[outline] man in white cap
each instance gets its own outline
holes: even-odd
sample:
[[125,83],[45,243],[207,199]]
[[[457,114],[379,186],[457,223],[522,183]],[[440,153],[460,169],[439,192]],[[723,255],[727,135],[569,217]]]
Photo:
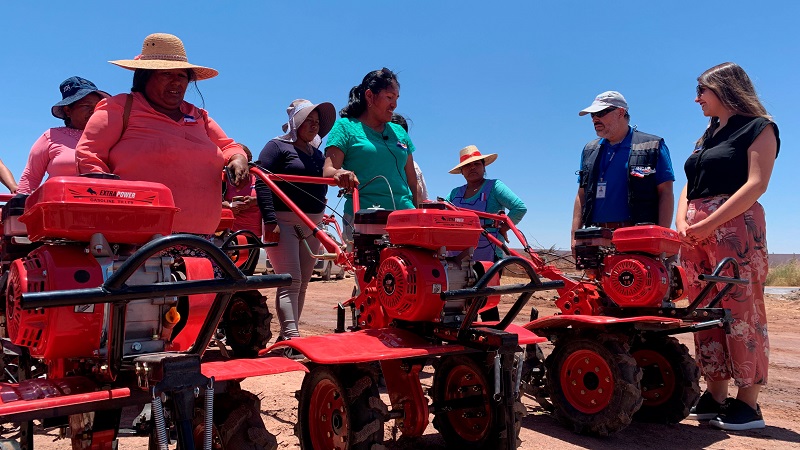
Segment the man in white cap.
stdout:
[[640,132],[629,124],[628,104],[621,93],[614,91],[607,91],[598,95],[590,106],[579,112],[580,116],[590,114],[598,139],[589,142],[582,152],[578,191],[575,201],[572,226],[573,246],[575,230],[585,226],[597,226],[614,229],[641,223],[651,223],[666,227],[671,227],[674,205],[673,183],[675,179],[668,148],[661,137]]

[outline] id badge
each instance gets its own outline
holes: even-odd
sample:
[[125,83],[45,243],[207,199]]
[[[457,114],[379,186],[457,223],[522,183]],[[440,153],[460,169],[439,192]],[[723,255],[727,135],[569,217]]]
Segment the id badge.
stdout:
[[601,199],[605,198],[606,194],[606,182],[599,182],[597,186],[597,190],[596,197],[597,199]]

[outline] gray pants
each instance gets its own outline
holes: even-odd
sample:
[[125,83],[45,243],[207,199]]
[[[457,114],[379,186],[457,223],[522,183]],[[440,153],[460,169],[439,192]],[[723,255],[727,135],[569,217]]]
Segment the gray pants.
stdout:
[[[309,281],[312,275],[316,259],[312,257],[305,245],[296,236],[294,226],[298,225],[302,228],[304,236],[309,236],[311,230],[292,212],[276,212],[276,217],[281,230],[278,246],[267,248],[267,255],[276,274],[287,273],[291,275],[293,280],[290,286],[277,288],[276,307],[281,328],[280,335],[284,338],[300,337],[299,322]],[[313,237],[307,237],[308,246],[317,254],[320,246],[319,241]],[[309,218],[316,223],[320,222],[323,214],[308,214]]]

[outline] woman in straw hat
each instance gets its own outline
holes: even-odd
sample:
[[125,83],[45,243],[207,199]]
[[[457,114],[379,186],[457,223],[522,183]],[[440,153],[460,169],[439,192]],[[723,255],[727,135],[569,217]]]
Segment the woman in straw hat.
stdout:
[[[316,249],[320,244],[311,231],[278,197],[273,197],[269,188],[259,180],[256,185],[259,206],[265,223],[265,242],[278,242],[278,246],[267,248],[268,255],[276,273],[288,273],[292,275],[292,285],[277,288],[276,307],[281,327],[279,340],[299,337],[299,320],[303,307],[305,295],[316,261],[295,236],[293,230],[299,226],[307,238],[309,248]],[[304,99],[296,99],[287,107],[288,121],[282,127],[284,134],[269,141],[260,153],[257,164],[272,173],[294,175],[321,177],[325,158],[318,147],[322,137],[327,135],[336,119],[334,106],[327,102],[316,104]],[[320,184],[288,183],[277,182],[286,195],[316,223],[321,222],[326,203],[327,185]]]
[[175,203],[181,210],[175,216],[174,231],[205,235],[213,233],[218,225],[221,211],[220,192],[220,171],[225,167],[232,175],[237,186],[249,181],[247,159],[241,146],[228,137],[204,110],[183,100],[189,82],[213,78],[219,73],[215,70],[189,63],[181,40],[170,34],[157,33],[145,37],[141,54],[132,60],[110,61],[115,65],[134,71],[132,94],[121,94],[100,102],[94,114],[89,121],[76,149],[76,159],[80,173],[113,173],[125,180],[138,180],[162,183],[171,189]]
[[98,89],[95,84],[88,80],[80,77],[74,76],[63,81],[60,85],[59,90],[63,98],[51,108],[51,112],[54,117],[64,120],[64,127],[49,128],[32,146],[27,163],[20,178],[17,192],[23,194],[29,194],[38,187],[46,175],[50,177],[59,176],[73,176],[77,175],[75,163],[75,149],[81,135],[98,102],[104,98],[110,97],[107,93]]
[[[452,190],[447,199],[456,206],[473,210],[492,213],[507,212],[508,217],[516,224],[522,219],[527,210],[525,204],[503,183],[499,180],[485,178],[486,172],[485,166],[494,162],[497,158],[497,154],[481,154],[477,147],[472,144],[460,150],[459,163],[448,173],[463,175],[467,183]],[[501,256],[500,250],[490,243],[486,237],[481,235],[473,256],[474,260],[493,262]],[[496,306],[480,313],[483,321],[499,321],[499,311]],[[501,234],[504,238],[509,226],[503,225],[500,229],[487,227],[490,223],[484,222],[484,228],[496,238]]]
[[[324,176],[335,178],[341,187],[351,188],[363,183],[359,188],[361,207],[379,206],[388,210],[412,209],[417,204],[416,189],[410,189],[409,185],[416,187],[417,183],[412,154],[415,148],[408,135],[400,125],[391,122],[400,92],[397,77],[391,70],[385,68],[367,73],[359,85],[353,87],[350,92],[348,105],[340,111],[341,119],[334,124],[327,141]],[[345,218],[352,217],[352,202],[349,198],[344,205]]]
[[[467,183],[452,190],[447,199],[456,206],[478,211],[493,213],[508,211],[507,216],[516,224],[522,219],[527,210],[523,201],[500,180],[486,179],[486,166],[494,162],[497,158],[497,154],[489,154],[483,155],[476,146],[470,145],[460,150],[459,163],[448,173],[463,175]],[[494,261],[501,255],[495,247],[482,235],[474,254],[474,259],[482,261]],[[508,226],[497,229],[487,229],[496,237],[507,232]]]

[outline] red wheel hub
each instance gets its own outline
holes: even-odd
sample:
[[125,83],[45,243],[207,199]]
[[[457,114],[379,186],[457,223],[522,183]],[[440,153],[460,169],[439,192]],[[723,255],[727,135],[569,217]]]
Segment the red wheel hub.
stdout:
[[669,361],[661,354],[653,350],[644,349],[634,352],[632,355],[643,372],[642,385],[643,406],[655,406],[660,405],[669,400],[675,388],[676,380],[676,376]]
[[615,384],[614,376],[611,369],[605,359],[596,352],[589,350],[578,350],[567,357],[559,372],[563,392],[567,400],[574,408],[583,413],[590,414],[595,414],[607,407],[612,398]]
[[471,367],[464,365],[454,367],[446,376],[446,391],[444,397],[445,401],[457,400],[479,396],[483,397],[478,407],[456,410],[448,412],[449,422],[457,434],[466,441],[478,442],[485,438],[486,433],[490,430],[492,422],[491,411],[489,405],[487,387],[482,376]]
[[337,385],[331,380],[325,378],[317,384],[311,397],[309,412],[308,423],[311,441],[314,449],[324,449],[343,450],[348,448],[349,421],[347,414],[345,400]]

